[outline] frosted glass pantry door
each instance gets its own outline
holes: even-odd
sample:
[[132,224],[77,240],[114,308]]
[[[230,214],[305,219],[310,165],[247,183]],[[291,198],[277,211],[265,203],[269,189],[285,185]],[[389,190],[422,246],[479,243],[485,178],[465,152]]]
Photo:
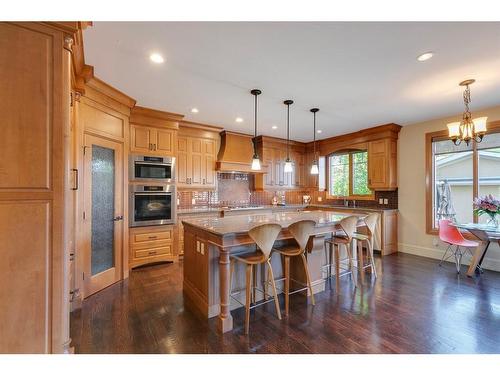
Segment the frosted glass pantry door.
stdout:
[[120,280],[122,275],[122,260],[123,250],[122,246],[123,218],[122,144],[93,136],[85,135],[85,163],[84,184],[85,206],[84,220],[85,234],[84,273],[85,297],[94,293]]

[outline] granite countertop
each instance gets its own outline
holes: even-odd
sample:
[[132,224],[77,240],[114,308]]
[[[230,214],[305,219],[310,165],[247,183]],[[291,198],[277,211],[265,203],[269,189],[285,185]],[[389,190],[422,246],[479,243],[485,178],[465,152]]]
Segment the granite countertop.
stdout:
[[324,204],[310,204],[306,206],[309,207],[326,208],[330,209],[349,210],[356,210],[370,212],[394,211],[398,211],[398,209],[382,207],[380,208],[356,207],[335,206]]
[[[332,225],[338,222],[344,218],[351,215],[332,211],[327,211],[316,210],[312,211],[290,212],[282,212],[261,214],[245,215],[240,215],[228,217],[213,217],[197,218],[182,220],[183,224],[189,224],[218,235],[225,235],[237,233],[246,233],[255,226],[266,223],[275,223],[280,224],[283,228],[287,228],[291,224],[300,220],[305,220],[309,219],[315,221],[318,227]],[[364,216],[360,214],[360,218]]]
[[201,213],[207,213],[214,212],[214,213],[227,211],[234,212],[242,211],[261,210],[267,210],[271,209],[273,210],[277,210],[298,209],[307,207],[309,205],[299,204],[292,204],[283,206],[263,205],[258,205],[257,207],[253,207],[234,209],[229,208],[225,207],[218,207],[200,206],[191,208],[183,209],[177,209],[177,215],[183,215]]
[[217,207],[201,206],[192,208],[182,209],[178,209],[177,212],[178,215],[186,215],[202,213],[218,213],[226,211],[230,211],[235,212],[235,211],[256,210],[267,210],[271,209],[275,211],[281,210],[299,209],[303,209],[308,207],[323,208],[327,209],[352,210],[356,210],[368,212],[395,211],[398,209],[386,208],[375,208],[353,207],[335,206],[324,204],[290,204],[285,206],[261,205],[258,207],[251,207],[247,209],[234,210],[226,208],[221,207]]

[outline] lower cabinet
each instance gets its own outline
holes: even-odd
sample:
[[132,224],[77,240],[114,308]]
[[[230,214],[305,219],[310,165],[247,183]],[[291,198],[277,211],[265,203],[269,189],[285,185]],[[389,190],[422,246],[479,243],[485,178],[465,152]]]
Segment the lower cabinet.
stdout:
[[174,227],[170,225],[165,225],[161,226],[157,226],[130,228],[130,251],[129,262],[130,268],[132,268],[150,263],[165,261],[177,261],[177,256],[174,247]]

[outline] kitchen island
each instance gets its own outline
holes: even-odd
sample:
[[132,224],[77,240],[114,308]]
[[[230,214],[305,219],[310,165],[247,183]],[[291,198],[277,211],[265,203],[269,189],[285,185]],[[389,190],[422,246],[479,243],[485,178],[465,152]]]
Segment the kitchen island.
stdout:
[[[229,254],[249,250],[248,246],[256,246],[247,233],[252,227],[267,223],[277,223],[283,228],[278,237],[278,241],[284,242],[292,238],[287,229],[290,224],[302,220],[312,220],[316,222],[314,234],[308,245],[308,263],[314,286],[314,294],[325,289],[322,280],[322,266],[325,262],[323,247],[324,236],[329,235],[338,228],[339,222],[350,214],[340,212],[315,210],[307,211],[258,214],[227,217],[211,217],[183,220],[184,234],[184,271],[183,290],[192,306],[208,318],[218,315],[218,325],[220,332],[232,331],[233,323],[230,310],[239,306],[232,306],[230,299],[230,267]],[[241,270],[236,269],[232,287],[237,288],[244,285],[244,277]],[[279,277],[281,270],[281,259],[275,254],[271,260],[275,271],[275,276]],[[293,264],[291,270],[293,279],[304,280],[301,268]],[[258,281],[264,278],[259,269],[256,277]],[[256,300],[263,299],[261,294]],[[360,219],[366,215],[359,214]]]

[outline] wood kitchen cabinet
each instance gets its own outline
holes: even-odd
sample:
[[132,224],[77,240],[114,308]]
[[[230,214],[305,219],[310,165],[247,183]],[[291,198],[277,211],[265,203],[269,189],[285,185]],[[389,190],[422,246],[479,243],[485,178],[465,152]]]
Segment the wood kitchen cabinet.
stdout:
[[180,120],[182,119],[182,115],[159,111],[147,108],[135,106],[131,111],[130,124],[130,148],[132,153],[148,155],[171,156],[175,156],[176,151],[177,135]]
[[397,140],[387,138],[374,141],[368,142],[368,184],[370,189],[375,190],[393,190],[397,188]]
[[70,253],[74,251],[74,228],[72,224],[74,196],[70,186],[70,171],[73,134],[70,125],[70,111],[75,92],[71,92],[72,56],[76,33],[81,29],[81,22],[1,22],[0,27],[0,49],[1,53],[0,90],[2,135],[0,142],[0,234],[1,241],[0,282],[0,352],[12,354],[21,353],[69,353],[71,348],[69,317],[70,297]]
[[285,173],[284,168],[287,157],[286,141],[276,138],[259,136],[257,139],[257,148],[259,155],[261,155],[262,164],[266,167],[267,173],[255,175],[255,186],[256,190],[275,190],[298,189],[306,186],[305,144],[298,142],[290,141],[290,147],[289,154],[293,169],[291,173]]
[[203,136],[196,136],[196,128],[189,128],[183,125],[177,138],[177,186],[180,188],[214,189],[216,185],[216,171],[215,167],[218,143],[218,133],[214,132],[213,133],[201,132]]
[[130,248],[129,257],[129,263],[130,269],[141,265],[163,261],[176,261],[177,257],[174,250],[174,227],[170,225],[163,225],[161,226],[140,227],[130,228],[130,234],[129,244]]
[[167,156],[173,156],[175,148],[175,136],[177,131],[172,129],[159,129],[135,125],[131,125],[131,152]]

